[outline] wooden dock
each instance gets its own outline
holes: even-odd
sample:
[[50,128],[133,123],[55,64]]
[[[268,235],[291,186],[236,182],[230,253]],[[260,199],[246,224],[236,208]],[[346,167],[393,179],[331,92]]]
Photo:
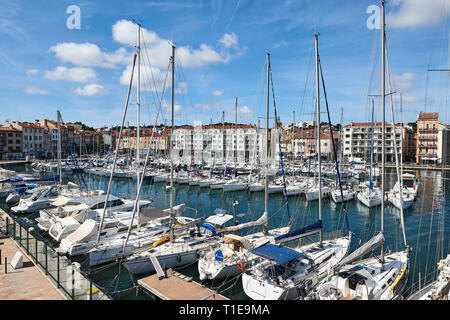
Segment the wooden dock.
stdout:
[[23,164],[27,164],[32,162],[28,160],[0,160],[0,165],[8,165]]
[[163,300],[229,300],[228,298],[216,293],[212,290],[201,285],[190,278],[183,275],[170,269],[166,270],[167,277],[159,279],[157,274],[152,275],[142,279],[138,280],[138,284],[145,290],[155,295]]
[[[34,264],[28,257],[24,251],[10,238],[0,239],[0,248],[2,256],[2,261],[0,265],[0,300],[65,300],[67,299],[45,276]],[[23,252],[23,267],[15,270],[10,264],[17,251]],[[7,273],[5,273],[5,269],[4,260],[6,256],[8,264],[6,268]]]

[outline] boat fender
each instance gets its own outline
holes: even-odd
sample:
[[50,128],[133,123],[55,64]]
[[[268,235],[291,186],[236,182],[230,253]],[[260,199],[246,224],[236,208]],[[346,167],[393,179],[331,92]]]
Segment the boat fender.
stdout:
[[239,260],[237,264],[239,271],[243,272],[241,271],[244,271],[244,267],[242,262],[240,261]]
[[179,253],[177,256],[177,262],[180,263],[181,261],[181,256]]

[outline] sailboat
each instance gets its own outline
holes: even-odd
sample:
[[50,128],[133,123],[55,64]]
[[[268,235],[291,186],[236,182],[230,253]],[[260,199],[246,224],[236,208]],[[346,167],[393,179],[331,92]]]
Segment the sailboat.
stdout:
[[450,300],[450,253],[446,258],[439,261],[438,266],[439,274],[436,280],[431,283],[408,297],[407,300]]
[[[150,243],[150,246],[144,246],[139,251],[132,254],[125,258],[123,262],[124,267],[132,274],[137,274],[148,273],[156,271],[160,272],[165,269],[189,264],[197,261],[198,257],[199,251],[208,249],[216,238],[215,230],[233,217],[220,212],[207,218],[204,223],[196,227],[201,221],[197,219],[184,224],[177,221],[173,208],[173,198],[174,193],[173,184],[173,155],[171,155],[170,200],[170,215],[169,234],[164,236],[158,240]],[[172,82],[171,110],[172,133],[174,128],[174,112],[175,74],[175,46],[172,45],[171,69],[172,77]],[[124,253],[127,241],[124,242]],[[199,227],[203,227],[202,231]]]
[[[336,203],[346,202],[354,199],[355,193],[351,188],[344,185],[345,187],[344,189],[343,186],[339,178],[336,184],[336,189],[331,192],[331,196],[333,201]],[[339,140],[339,155],[342,155],[342,119],[343,111],[341,107],[341,122]],[[340,176],[341,178],[342,176],[342,166],[340,170],[339,169],[342,157],[339,160],[336,156],[336,178],[337,176],[337,170],[339,170]]]
[[380,205],[383,200],[382,194],[380,189],[373,185],[372,176],[373,170],[373,136],[374,130],[373,125],[374,121],[373,116],[374,118],[374,102],[372,99],[372,117],[371,140],[370,158],[369,179],[369,184],[363,187],[362,191],[357,194],[357,198],[361,203],[370,208]]
[[[223,241],[211,247],[209,251],[206,251],[200,256],[198,266],[199,275],[201,280],[223,278],[235,276],[242,273],[253,265],[257,263],[259,257],[251,252],[256,248],[269,244],[275,244],[275,239],[289,232],[290,226],[271,229],[268,228],[268,205],[269,185],[267,172],[267,168],[269,164],[269,98],[267,98],[266,114],[267,118],[266,125],[266,134],[265,147],[266,151],[265,182],[263,186],[265,193],[265,210],[262,216],[257,220],[239,224],[234,226],[226,227],[216,231],[220,233],[226,233],[235,232],[246,228],[264,225],[263,231],[241,236],[233,234],[226,234]],[[267,80],[267,97],[269,97],[270,54],[267,54],[267,63],[268,67]]]
[[[405,288],[408,279],[409,271],[409,256],[410,248],[407,246],[403,220],[403,212],[401,212],[401,224],[405,249],[397,252],[390,252],[385,255],[384,248],[385,239],[384,232],[384,203],[382,200],[381,207],[381,231],[360,247],[347,256],[341,261],[330,271],[330,275],[317,286],[309,295],[310,299],[327,300],[384,300],[399,299]],[[381,47],[382,55],[382,163],[381,189],[383,195],[385,188],[385,150],[384,146],[385,132],[385,54],[386,45],[384,1],[381,1],[382,11],[382,43]],[[373,257],[357,261],[366,255],[381,246],[381,257]]]
[[237,110],[238,112],[237,103],[237,99],[236,97],[235,106],[235,119],[234,140],[234,151],[236,154],[236,156],[234,160],[234,170],[235,178],[232,179],[226,182],[222,187],[224,192],[237,191],[241,191],[246,189],[247,187],[247,183],[236,178],[237,174],[237,167],[236,169],[237,161],[237,148],[238,144],[237,125]]
[[[299,299],[306,295],[305,290],[308,286],[315,285],[323,276],[324,271],[335,265],[347,254],[351,239],[351,232],[346,236],[337,239],[323,240],[322,219],[322,200],[319,196],[319,220],[312,224],[294,231],[290,231],[285,234],[275,238],[276,244],[267,244],[251,250],[251,254],[257,255],[260,260],[242,275],[242,284],[245,294],[255,300],[272,300]],[[317,121],[320,124],[320,97],[318,39],[319,35],[315,34],[316,67],[317,85],[316,99]],[[311,235],[319,232],[319,241],[305,245],[300,245],[294,248],[280,245],[281,243]],[[319,191],[321,195],[321,169],[320,146],[320,125],[317,125],[318,135],[317,143]]]
[[[398,157],[397,146],[397,142],[395,130],[394,113],[393,105],[392,100],[392,95],[391,97],[391,106],[392,120],[392,124],[394,135],[394,147],[396,163],[397,181],[396,186],[388,194],[388,198],[389,202],[399,209],[404,210],[410,207],[413,203],[414,199],[414,195],[409,192],[404,192],[406,191],[403,185],[403,172],[402,159]],[[389,89],[390,87],[390,78],[389,80]],[[399,169],[399,161],[401,163]]]

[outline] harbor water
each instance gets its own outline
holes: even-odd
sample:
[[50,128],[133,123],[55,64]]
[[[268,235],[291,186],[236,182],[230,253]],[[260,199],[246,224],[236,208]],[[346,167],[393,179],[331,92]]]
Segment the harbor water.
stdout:
[[[450,234],[450,171],[439,171],[423,170],[412,172],[419,178],[421,185],[418,195],[412,206],[404,212],[407,245],[411,248],[410,257],[410,273],[407,288],[414,286],[417,290],[420,278],[421,286],[434,280],[438,261],[449,254]],[[185,203],[189,209],[184,214],[191,217],[207,217],[213,214],[216,208],[225,209],[229,214],[233,214],[233,204],[237,199],[236,213],[241,222],[258,219],[264,211],[264,192],[226,192],[186,185],[175,185],[175,195],[174,204]],[[348,226],[353,234],[350,251],[354,250],[379,231],[381,227],[381,206],[369,209],[356,200],[346,203],[346,208],[341,204],[335,204],[330,198],[322,201],[324,239],[348,233],[345,214],[348,218]],[[283,195],[279,193],[269,195],[269,227],[273,228],[287,225],[289,220],[293,220],[293,228],[301,227],[318,220],[318,201],[307,202],[303,195],[288,198],[288,206]],[[124,268],[115,263],[109,263],[87,271],[96,285],[109,292],[116,299],[156,299],[138,289],[137,280],[148,275],[134,277]],[[399,210],[386,203],[385,210],[385,224],[386,250],[396,251],[404,249]],[[153,200],[152,206],[162,209],[169,208],[169,194],[166,190],[166,182],[155,183],[145,182],[140,198]],[[240,277],[210,281],[207,286],[231,299],[249,299],[243,291]],[[114,178],[111,189],[111,194],[125,198],[134,199],[136,194],[136,179],[126,178]],[[99,176],[85,173],[84,178],[90,189],[107,189],[109,176]],[[200,282],[197,269],[197,263],[176,270]],[[396,181],[395,169],[387,169],[386,174],[386,190],[390,189]],[[34,225],[38,213],[19,215],[25,224]],[[30,165],[13,165],[6,167],[19,172],[32,172]],[[68,173],[63,175],[63,182],[78,182],[75,177]],[[10,213],[9,207],[2,200],[0,206]],[[309,241],[318,240],[313,237]],[[244,230],[244,234],[251,230]]]

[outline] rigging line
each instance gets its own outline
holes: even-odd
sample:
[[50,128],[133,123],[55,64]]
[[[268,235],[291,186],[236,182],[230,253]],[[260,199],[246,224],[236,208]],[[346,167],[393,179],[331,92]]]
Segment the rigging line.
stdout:
[[[392,123],[393,139],[393,143],[395,154],[397,174],[397,177],[399,185],[399,192],[401,208],[400,209],[400,216],[404,245],[407,246],[405,227],[404,221],[403,206],[403,178],[402,178],[399,166],[398,152],[396,135],[396,131],[394,119],[394,105],[393,98],[392,94],[389,96],[390,100]],[[388,87],[390,92],[392,92],[391,79],[390,75],[391,73],[389,59],[387,38],[384,34],[385,39],[384,39],[386,55],[387,70],[388,80]],[[402,135],[401,132],[400,139]]]
[[[342,184],[340,176],[339,167],[337,159],[336,149],[334,141],[332,128],[329,109],[326,91],[325,83],[324,79],[322,66],[320,57],[317,59],[319,60],[319,64],[322,82],[322,86],[327,110],[329,128],[330,130],[330,138],[332,143],[333,149],[334,158],[335,158],[337,176],[338,178],[340,191],[343,205],[345,214],[345,221],[346,223],[347,231],[350,232],[350,229],[347,214],[347,208],[345,204],[342,188]],[[315,151],[319,153],[319,157],[320,155],[320,145],[318,150]]]
[[112,167],[109,181],[107,191],[104,207],[103,209],[103,213],[100,224],[96,243],[95,247],[97,248],[100,240],[101,231],[106,213],[106,209],[109,198],[109,196],[111,189],[112,181],[119,151],[120,142],[122,137],[122,133],[126,117],[131,91],[133,80],[134,73],[134,69],[137,57],[137,52],[135,52],[133,59],[133,64],[128,91],[125,104],[123,116],[118,139],[115,152],[114,157],[113,167]]
[[238,9],[240,2],[240,0],[238,0],[232,16],[229,21],[225,29],[224,33],[226,33],[234,18]]
[[[303,111],[305,99],[306,94],[307,90],[307,86],[311,72],[312,62],[314,54],[314,46],[311,47],[310,61],[309,63],[307,75],[304,88],[303,93],[302,99],[300,107],[300,115],[304,114],[303,113],[302,111]],[[314,44],[314,41],[313,42]]]
[[150,49],[148,49],[146,43],[144,34],[141,27],[141,29],[140,32],[142,36],[142,41],[144,45],[145,50],[145,55],[149,64],[150,73],[152,77],[153,83],[155,89],[155,93],[157,97],[156,101],[158,101],[160,100],[159,95],[157,91],[157,88],[154,75],[153,72],[153,68],[152,68],[149,56]]
[[[292,221],[291,220],[289,209],[289,205],[287,193],[286,188],[285,174],[283,160],[283,153],[281,147],[281,141],[280,134],[278,134],[278,142],[279,146],[280,162],[282,171],[283,187],[283,191],[285,200],[287,216],[289,221]],[[271,88],[272,86],[272,92],[274,108],[275,118],[275,127],[278,132],[278,121],[276,107],[276,103],[274,90],[272,70],[272,67],[269,65]],[[290,222],[288,226],[291,226],[292,222]]]

